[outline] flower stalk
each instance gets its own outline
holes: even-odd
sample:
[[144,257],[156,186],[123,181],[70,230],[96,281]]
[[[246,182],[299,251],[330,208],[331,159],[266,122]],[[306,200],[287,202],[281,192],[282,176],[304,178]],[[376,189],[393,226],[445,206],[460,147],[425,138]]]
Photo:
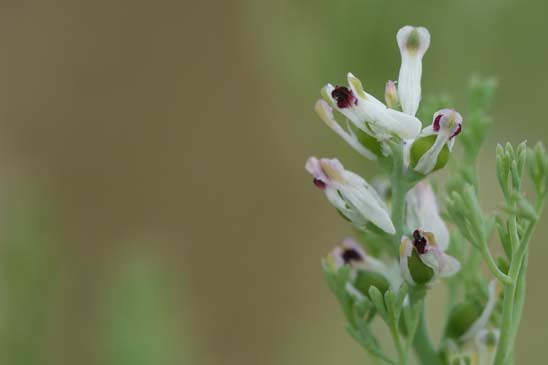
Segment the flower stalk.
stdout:
[[[423,27],[405,26],[396,34],[402,60],[397,83],[389,80],[385,88],[384,103],[365,90],[363,82],[351,73],[347,73],[347,85],[325,85],[314,109],[323,122],[362,157],[385,168],[386,174],[369,181],[344,167],[338,159],[309,157],[304,168],[312,175],[313,186],[320,190],[331,205],[355,230],[356,238],[347,238],[337,245],[321,263],[327,284],[340,305],[347,323],[347,332],[368,354],[382,364],[409,365],[412,352],[421,365],[475,364],[480,365],[513,365],[514,347],[524,307],[529,246],[535,226],[542,212],[548,189],[548,155],[541,143],[529,149],[524,142],[515,148],[509,144],[496,148],[496,173],[505,204],[497,213],[486,213],[481,208],[475,163],[491,123],[487,111],[492,99],[494,84],[492,80],[472,80],[467,111],[463,115],[450,105],[421,105],[422,60],[430,45],[430,33]],[[434,285],[448,285],[448,297],[441,339],[432,342],[427,325],[430,311],[425,300]],[[389,353],[370,324],[378,317],[387,325],[393,350]],[[535,189],[535,203],[530,202],[522,188],[526,169]],[[495,258],[489,245],[493,232],[497,232],[505,256]],[[448,172],[447,183],[436,182],[436,172],[443,169]],[[424,110],[430,110],[424,129],[417,115],[424,117]],[[484,275],[481,268],[483,262],[489,270],[489,275]]]

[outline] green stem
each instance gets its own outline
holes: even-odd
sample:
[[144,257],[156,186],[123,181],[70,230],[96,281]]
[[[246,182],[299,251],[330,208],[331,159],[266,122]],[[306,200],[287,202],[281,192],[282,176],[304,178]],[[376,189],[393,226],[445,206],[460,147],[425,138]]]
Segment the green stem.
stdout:
[[422,286],[412,287],[409,296],[411,305],[420,305],[420,314],[418,326],[413,341],[413,347],[421,365],[444,365],[444,362],[440,356],[435,350],[429,335],[426,320],[424,298],[426,294],[426,288]]
[[419,360],[422,365],[444,365],[443,361],[437,352],[435,351],[428,332],[425,316],[424,306],[424,302],[423,302],[418,326],[413,343],[414,350]]
[[512,278],[501,271],[495,261],[489,250],[485,241],[480,244],[480,250],[488,267],[493,275],[500,281],[505,284],[512,284]]
[[403,169],[403,153],[401,145],[392,145],[393,169],[391,180],[392,190],[391,209],[392,221],[396,231],[394,235],[394,242],[395,252],[399,254],[399,247],[401,238],[403,234],[405,209],[405,200],[407,191],[407,187],[404,180]]

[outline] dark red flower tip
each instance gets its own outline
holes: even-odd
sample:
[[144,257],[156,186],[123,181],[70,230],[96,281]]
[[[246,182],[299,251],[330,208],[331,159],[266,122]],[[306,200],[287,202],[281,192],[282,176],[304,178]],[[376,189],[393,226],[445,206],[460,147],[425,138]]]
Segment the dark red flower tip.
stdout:
[[347,108],[352,106],[352,104],[357,105],[358,101],[351,90],[346,87],[342,86],[336,86],[334,90],[332,91],[331,95],[337,102],[337,106],[340,108]]
[[463,125],[459,124],[455,131],[453,133],[450,137],[449,139],[450,139],[458,135],[462,130],[462,126]]
[[345,264],[348,264],[353,261],[362,261],[363,259],[359,252],[354,249],[350,248],[345,250],[344,250],[342,254],[342,258]]
[[315,178],[313,180],[314,185],[322,190],[326,188],[326,184],[322,180]]
[[435,118],[433,122],[433,130],[436,132],[438,132],[440,128],[440,121],[443,116],[442,114],[438,114]]
[[427,252],[426,251],[427,242],[426,238],[422,236],[418,229],[413,232],[413,243],[415,248],[419,254],[423,254]]

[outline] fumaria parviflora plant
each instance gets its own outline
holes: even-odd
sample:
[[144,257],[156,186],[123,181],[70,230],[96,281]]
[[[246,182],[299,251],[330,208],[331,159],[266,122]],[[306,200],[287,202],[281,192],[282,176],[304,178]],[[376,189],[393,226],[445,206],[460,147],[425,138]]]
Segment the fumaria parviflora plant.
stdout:
[[[530,148],[524,142],[515,147],[510,144],[496,147],[496,174],[503,198],[502,208],[493,213],[483,212],[478,199],[478,180],[475,167],[479,151],[491,123],[488,111],[494,88],[493,80],[474,79],[471,83],[466,111],[456,111],[439,98],[421,106],[422,59],[430,45],[430,32],[423,27],[405,26],[398,31],[396,39],[401,53],[401,65],[398,80],[386,82],[384,103],[367,92],[358,78],[349,72],[347,86],[325,85],[314,109],[324,123],[365,159],[378,163],[386,178],[377,178],[370,183],[356,173],[349,171],[336,159],[310,157],[305,166],[314,183],[340,215],[355,227],[355,237],[342,240],[321,263],[329,287],[341,306],[350,336],[381,364],[409,364],[412,352],[421,365],[508,365],[514,362],[514,345],[523,311],[530,239],[544,204],[548,183],[548,157],[541,142]],[[429,335],[427,323],[429,309],[425,305],[425,298],[434,285],[447,285],[447,308],[440,339],[434,342]],[[378,338],[371,325],[376,317],[387,323],[394,349],[388,351]],[[434,190],[429,180],[441,169],[449,170],[443,187]],[[526,195],[522,189],[527,175],[533,191]],[[501,248],[490,247],[491,242],[500,242]],[[493,252],[501,252],[501,256],[495,257]]]

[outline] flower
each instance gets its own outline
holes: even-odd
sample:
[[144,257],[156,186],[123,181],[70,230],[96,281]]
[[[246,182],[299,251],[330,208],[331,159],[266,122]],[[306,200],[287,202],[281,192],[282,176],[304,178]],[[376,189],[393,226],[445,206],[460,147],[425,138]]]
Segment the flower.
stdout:
[[430,34],[426,28],[422,27],[405,26],[397,32],[397,40],[400,50],[402,60],[398,80],[398,86],[399,100],[401,104],[403,112],[414,116],[417,112],[421,97],[422,59],[430,44]]
[[447,254],[438,246],[433,233],[420,230],[413,231],[413,241],[407,237],[402,237],[400,248],[400,267],[403,278],[411,285],[422,285],[434,283],[438,277],[448,277],[453,275],[460,270],[460,262],[453,257]]
[[382,293],[389,289],[396,290],[401,286],[401,277],[397,265],[388,265],[377,259],[366,254],[361,245],[352,238],[348,237],[333,249],[328,257],[328,261],[333,267],[335,272],[343,266],[349,266],[351,270],[351,282],[347,285],[346,290],[355,297],[368,296],[368,291],[371,286],[376,286]]
[[461,132],[463,120],[462,116],[454,110],[450,109],[442,109],[434,114],[432,125],[423,129],[419,137],[413,143],[410,149],[410,163],[418,173],[426,175],[445,166],[454,143],[454,138]]
[[376,192],[365,180],[355,173],[345,170],[342,164],[336,159],[318,159],[315,157],[310,157],[305,166],[306,170],[314,177],[313,181],[316,187],[324,191],[327,198],[334,207],[345,217],[360,229],[365,229],[366,223],[371,222],[389,234],[395,234],[395,228],[392,222],[385,203],[381,199]]
[[436,238],[437,244],[440,249],[444,251],[448,248],[450,238],[448,229],[440,215],[435,195],[430,184],[423,181],[417,184],[414,188],[409,191],[406,198],[407,204],[407,226],[417,228],[424,231],[433,233]]
[[349,72],[348,74],[348,82],[349,88],[344,86],[334,86],[328,83],[322,90],[322,97],[333,107],[346,117],[359,129],[366,133],[375,137],[379,140],[385,140],[395,135],[403,139],[415,138],[419,134],[421,126],[421,122],[415,117],[387,107],[380,101],[373,96],[364,91],[361,81]]
[[315,110],[318,115],[326,124],[329,127],[361,155],[366,158],[371,160],[375,160],[379,154],[381,148],[379,142],[373,137],[365,133],[360,130],[354,131],[347,121],[347,131],[335,120],[332,109],[326,101],[320,98],[315,105]]

